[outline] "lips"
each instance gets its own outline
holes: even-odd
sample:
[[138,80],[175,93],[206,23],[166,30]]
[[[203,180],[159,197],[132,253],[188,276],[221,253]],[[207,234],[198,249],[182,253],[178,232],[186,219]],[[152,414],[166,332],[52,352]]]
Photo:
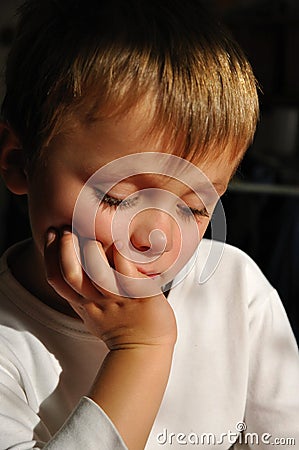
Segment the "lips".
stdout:
[[143,269],[138,268],[138,271],[143,274],[151,278],[157,277],[162,274],[160,273],[152,272],[143,270]]

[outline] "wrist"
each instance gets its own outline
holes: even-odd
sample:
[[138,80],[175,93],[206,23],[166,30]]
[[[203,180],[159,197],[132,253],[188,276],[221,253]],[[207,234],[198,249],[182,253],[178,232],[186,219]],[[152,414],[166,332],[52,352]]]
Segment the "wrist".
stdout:
[[144,448],[145,443],[160,406],[168,380],[172,361],[174,345],[170,344],[164,345],[144,345],[139,344],[126,348],[120,348],[110,351],[106,357],[99,372],[89,396],[94,401],[100,406],[111,419],[130,449],[137,449]]

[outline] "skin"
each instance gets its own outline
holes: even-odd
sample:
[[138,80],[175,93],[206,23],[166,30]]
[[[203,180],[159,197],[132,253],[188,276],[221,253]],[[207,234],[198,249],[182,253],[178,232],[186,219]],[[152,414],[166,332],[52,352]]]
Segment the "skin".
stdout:
[[[135,286],[129,283],[116,295],[103,288],[102,283],[96,284],[83,271],[75,250],[78,245],[78,237],[70,232],[75,204],[82,187],[94,172],[109,162],[123,156],[141,152],[165,152],[165,145],[157,139],[147,137],[144,116],[137,109],[125,117],[87,126],[76,122],[67,132],[53,139],[46,150],[44,160],[32,176],[20,162],[23,158],[22,146],[11,129],[2,123],[0,130],[2,138],[1,167],[3,177],[8,187],[15,193],[27,193],[33,238],[32,242],[9,263],[16,278],[31,292],[54,309],[82,320],[89,331],[104,341],[110,350],[88,395],[104,410],[114,423],[130,450],[143,449],[160,405],[167,384],[177,332],[175,318],[171,307],[162,293],[152,296],[136,298]],[[166,239],[166,246],[157,259],[147,264],[135,263],[125,258],[116,248],[111,232],[111,224],[116,211],[107,204],[100,208],[95,221],[95,239],[86,234],[82,252],[86,259],[90,259],[96,249],[103,256],[95,262],[100,265],[99,274],[107,270],[108,276],[113,277],[112,268],[129,277],[147,279],[151,274],[162,273],[173,264],[180,252],[182,243],[179,226],[170,215],[159,209],[151,209],[140,212],[130,224],[129,234],[132,245],[140,252],[150,250],[149,233],[154,229],[162,230]],[[163,176],[142,174],[119,183],[108,193],[119,200],[146,188],[158,188],[170,192],[194,210],[202,210],[203,205],[193,193],[177,180],[166,180]],[[224,159],[199,165],[214,186],[219,196],[225,192],[234,168]],[[199,239],[203,236],[210,219],[203,214],[196,214],[192,220],[197,228]],[[198,242],[193,242],[186,251],[189,258]],[[98,202],[95,195],[90,202]]]

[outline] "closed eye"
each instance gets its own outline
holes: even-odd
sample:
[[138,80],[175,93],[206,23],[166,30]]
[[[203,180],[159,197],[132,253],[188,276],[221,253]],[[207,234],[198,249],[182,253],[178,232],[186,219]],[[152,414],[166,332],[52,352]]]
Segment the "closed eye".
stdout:
[[[100,190],[95,188],[94,190],[97,199],[103,204],[108,206],[113,209],[119,208],[124,209],[129,208],[135,206],[138,199],[138,195],[131,196],[125,199],[119,199],[108,194],[106,194]],[[205,217],[210,218],[210,215],[206,207],[199,209],[189,207],[186,205],[182,205],[178,204],[177,207],[179,213],[184,219],[188,220],[192,218],[192,217],[199,218]]]
[[119,199],[107,194],[106,194],[98,189],[95,189],[95,194],[98,200],[103,204],[105,204],[110,207],[115,209],[118,207],[123,208],[123,209],[131,207],[135,205],[137,200],[137,196],[132,197],[125,199]]
[[201,209],[192,208],[187,206],[179,205],[178,204],[178,208],[180,213],[184,218],[189,219],[193,217],[198,218],[205,217],[210,218],[210,215],[206,207],[204,207]]

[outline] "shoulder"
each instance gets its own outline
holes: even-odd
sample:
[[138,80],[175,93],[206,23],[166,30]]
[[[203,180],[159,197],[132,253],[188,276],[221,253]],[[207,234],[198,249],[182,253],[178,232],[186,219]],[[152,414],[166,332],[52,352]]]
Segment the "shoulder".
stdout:
[[257,265],[246,253],[235,247],[225,243],[207,239],[203,239],[199,245],[197,253],[193,256],[192,266],[186,278],[192,283],[194,290],[200,291],[202,295],[211,296],[216,295],[219,300],[229,298],[229,304],[235,303],[237,304],[244,303],[250,305],[257,301],[264,301],[276,292]]
[[219,277],[232,277],[236,281],[246,278],[247,279],[254,278],[255,281],[267,285],[268,289],[270,285],[260,269],[250,256],[238,248],[222,242],[203,239],[198,249],[198,252],[196,266],[202,272],[202,282],[208,281],[212,276]]

